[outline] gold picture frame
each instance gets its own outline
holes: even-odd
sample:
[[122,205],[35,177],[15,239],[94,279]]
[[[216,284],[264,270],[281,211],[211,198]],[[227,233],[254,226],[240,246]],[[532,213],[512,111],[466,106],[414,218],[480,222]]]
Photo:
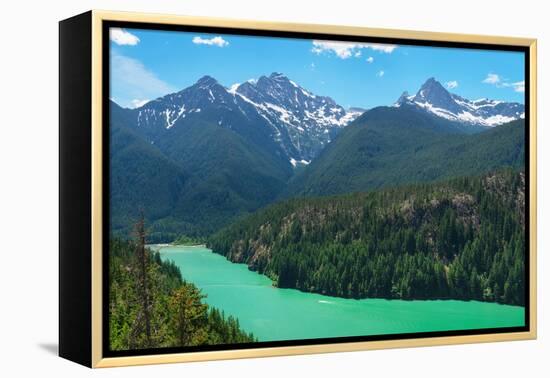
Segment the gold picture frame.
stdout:
[[[537,132],[537,39],[370,28],[364,27],[286,23],[168,15],[103,11],[95,10],[60,23],[60,77],[61,176],[60,283],[60,355],[93,368],[151,364],[276,356],[411,347],[536,339],[537,333],[536,259],[537,191]],[[528,270],[529,298],[528,304],[529,322],[528,330],[519,332],[447,336],[289,346],[114,357],[105,357],[103,351],[104,268],[103,251],[105,240],[103,233],[104,163],[103,133],[105,120],[103,107],[105,93],[103,68],[105,35],[104,23],[111,21],[143,24],[180,25],[236,29],[253,31],[325,34],[333,36],[391,38],[402,40],[475,44],[481,47],[486,45],[518,46],[528,49],[529,61],[528,93],[529,159],[529,232]],[[82,141],[88,144],[89,159],[90,167],[76,167],[64,162],[75,151],[64,147],[70,138],[64,139],[65,122],[89,122],[89,126],[82,124]],[[89,216],[89,223],[77,224],[65,208],[84,199],[89,212],[80,216]],[[85,234],[89,244],[83,258],[77,261],[70,253],[81,253],[73,247],[78,241],[64,241],[70,231],[77,236]],[[76,169],[84,170],[82,174],[90,178],[81,185],[90,189],[83,193],[75,188],[64,187],[66,181]],[[89,311],[89,316],[84,316],[68,308],[76,302],[71,287],[85,289],[83,311]],[[88,58],[89,78],[82,78],[83,72],[67,73],[71,58],[76,64]],[[83,34],[85,54],[76,47],[79,33]],[[74,94],[74,85],[79,85],[84,94],[89,93],[83,100]],[[68,107],[84,109],[79,114],[69,113]],[[88,344],[79,352],[74,351],[78,343]],[[89,286],[80,286],[78,279],[89,280]],[[75,278],[76,273],[83,277]]]

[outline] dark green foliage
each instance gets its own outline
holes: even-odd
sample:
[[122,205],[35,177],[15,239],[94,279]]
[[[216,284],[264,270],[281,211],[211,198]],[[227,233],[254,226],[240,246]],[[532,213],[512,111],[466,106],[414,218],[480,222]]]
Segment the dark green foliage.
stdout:
[[192,177],[184,189],[172,213],[173,218],[186,220],[199,228],[196,232],[183,230],[179,231],[193,235],[209,233],[219,228],[235,216],[254,211],[272,201],[282,189],[291,172],[279,166],[277,161],[256,147],[246,143],[239,135],[225,128],[208,124],[185,124],[185,128],[173,129],[177,134],[168,136],[161,148],[187,172],[192,172]]
[[457,123],[444,120],[408,106],[397,108],[380,107],[368,111],[343,130],[335,140],[304,170],[290,181],[288,187],[283,193],[283,197],[302,196],[329,195],[363,191],[413,183],[427,182],[449,178],[480,174],[503,167],[524,168],[524,120],[516,121],[475,134],[469,135],[459,128]]
[[310,165],[296,170],[293,178],[290,166],[278,149],[266,142],[266,136],[251,129],[249,134],[241,124],[238,130],[220,126],[208,117],[197,118],[189,117],[167,130],[163,126],[151,135],[135,124],[135,111],[121,108],[111,102],[111,186],[110,190],[111,230],[118,237],[127,237],[139,209],[143,209],[149,226],[149,241],[155,243],[173,241],[182,234],[192,237],[203,237],[216,231],[233,221],[283,197],[327,195],[369,190],[416,182],[426,182],[465,175],[480,174],[503,166],[522,167],[524,146],[523,121],[518,121],[473,135],[466,133],[474,130],[409,107],[393,108],[382,107],[370,110],[341,132]]
[[124,230],[125,235],[130,233],[132,223],[137,219],[140,208],[147,209],[147,219],[159,219],[169,216],[178,199],[186,181],[186,176],[181,168],[154,147],[143,140],[131,130],[117,123],[111,123],[110,174],[110,186],[109,197],[111,209],[111,230]]
[[241,328],[238,319],[230,315],[226,317],[223,311],[221,311],[213,307],[208,310],[207,325],[211,331],[209,335],[209,340],[208,344],[212,345],[215,344],[224,344],[247,343],[257,341],[252,333],[245,333]]
[[203,296],[197,287],[182,280],[179,268],[172,262],[163,262],[158,252],[154,253],[147,248],[147,273],[148,313],[150,324],[150,335],[148,339],[144,323],[144,314],[141,295],[139,260],[135,252],[137,247],[131,242],[115,239],[110,241],[109,266],[109,341],[111,350],[125,350],[147,348],[241,343],[256,341],[252,334],[248,334],[241,330],[238,321],[231,317],[226,317],[214,308],[210,308],[202,302]]
[[196,245],[205,244],[206,240],[205,238],[199,237],[190,237],[186,235],[182,235],[173,241],[173,244],[178,245]]
[[270,276],[279,287],[286,287],[338,296],[356,298],[373,297],[411,299],[453,298],[492,301],[520,305],[524,305],[524,261],[525,257],[524,212],[524,173],[511,170],[506,170],[479,177],[466,177],[433,184],[424,184],[364,193],[358,193],[342,196],[294,199],[270,206],[226,228],[209,238],[207,246],[235,262],[247,263],[250,268]]
[[149,225],[149,240],[154,243],[172,241],[183,233],[192,236],[201,236],[217,230],[239,215],[249,213],[271,202],[279,194],[292,172],[290,165],[278,155],[269,153],[250,141],[254,134],[244,137],[232,130],[204,121],[188,122],[168,130],[161,128],[161,135],[150,141],[129,115],[130,110],[124,109],[111,102],[110,137],[110,179],[111,230],[119,237],[127,237],[133,223],[137,218],[139,209],[143,209]]

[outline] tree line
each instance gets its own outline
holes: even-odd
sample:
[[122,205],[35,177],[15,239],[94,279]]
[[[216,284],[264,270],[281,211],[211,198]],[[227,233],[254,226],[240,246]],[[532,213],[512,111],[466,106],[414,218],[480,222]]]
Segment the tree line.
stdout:
[[257,341],[253,335],[242,330],[237,319],[203,303],[205,297],[195,285],[183,280],[179,269],[173,262],[161,260],[160,253],[152,251],[145,246],[146,236],[143,218],[136,223],[136,240],[111,239],[109,258],[109,340],[111,350],[130,350],[148,348],[177,347],[204,345],[244,343]]
[[490,301],[524,306],[525,241],[524,206],[523,200],[525,189],[523,172],[504,170],[479,177],[465,177],[434,184],[423,184],[385,190],[341,196],[295,199],[274,205],[226,228],[209,238],[208,246],[233,261],[247,263],[249,267],[271,277],[277,286],[349,298],[435,299],[440,298]]

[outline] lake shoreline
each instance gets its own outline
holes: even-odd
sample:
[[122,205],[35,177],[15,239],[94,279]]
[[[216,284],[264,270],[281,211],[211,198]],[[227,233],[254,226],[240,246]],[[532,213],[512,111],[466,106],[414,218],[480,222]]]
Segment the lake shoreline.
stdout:
[[197,286],[206,295],[205,302],[238,319],[244,330],[251,332],[261,341],[269,341],[351,336],[378,335],[400,333],[434,332],[491,328],[502,328],[524,326],[526,308],[488,302],[464,301],[453,299],[407,300],[376,298],[354,299],[335,297],[288,288],[273,287],[271,278],[251,270],[245,264],[232,262],[208,248],[170,246],[161,252],[161,259],[170,260],[179,268],[183,278]]
[[149,248],[158,248],[158,250],[163,249],[161,248],[180,247],[202,247],[206,248],[206,244],[202,243],[192,244],[183,244],[163,243],[159,243],[155,244],[147,244],[146,247]]
[[[412,302],[436,302],[455,301],[469,303],[491,304],[495,305],[525,309],[525,306],[516,305],[512,305],[504,303],[479,300],[475,299],[462,299],[446,297],[444,298],[399,298],[373,297],[357,298],[336,296],[316,291],[308,291],[293,287],[279,287],[273,279],[266,275],[258,271],[253,269],[245,263],[241,263],[232,261],[225,256],[214,251],[207,247],[206,244],[199,244],[187,245],[166,243],[164,244],[155,244],[150,246],[160,246],[159,251],[163,248],[204,248],[209,250],[213,254],[222,257],[223,259],[231,264],[246,267],[248,271],[266,278],[271,281],[271,287],[280,290],[294,290],[301,293],[319,295],[324,297],[338,299],[354,301],[373,300],[395,301]],[[187,252],[181,251],[182,254]]]

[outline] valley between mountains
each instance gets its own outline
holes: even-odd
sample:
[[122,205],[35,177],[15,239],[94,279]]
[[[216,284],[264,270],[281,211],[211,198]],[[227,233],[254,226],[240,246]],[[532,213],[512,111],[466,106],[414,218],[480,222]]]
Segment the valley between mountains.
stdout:
[[211,250],[267,276],[279,287],[347,298],[433,299],[471,299],[524,306],[525,200],[525,105],[486,99],[469,100],[449,92],[434,78],[428,79],[415,95],[403,94],[391,105],[368,109],[344,108],[329,97],[314,94],[279,72],[227,88],[207,75],[188,88],[151,101],[136,109],[123,108],[110,101],[110,221],[112,238],[128,238],[141,211],[146,219],[149,243],[173,242],[177,239],[205,242]]

